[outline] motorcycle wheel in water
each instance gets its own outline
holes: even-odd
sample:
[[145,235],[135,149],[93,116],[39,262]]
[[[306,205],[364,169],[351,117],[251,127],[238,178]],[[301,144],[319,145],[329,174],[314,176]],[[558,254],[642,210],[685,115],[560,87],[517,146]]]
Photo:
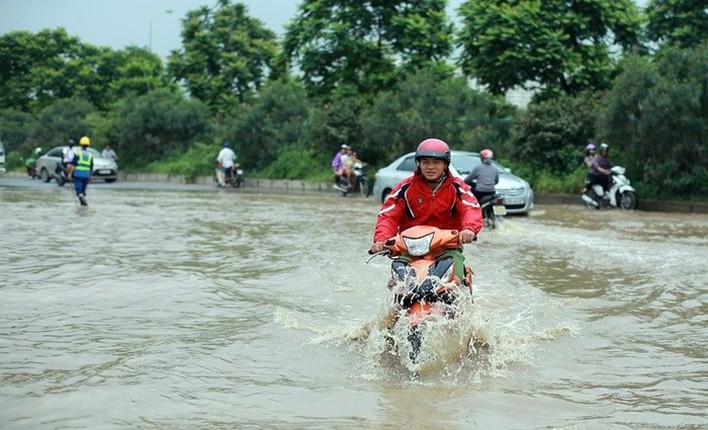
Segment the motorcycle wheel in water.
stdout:
[[[394,260],[391,265],[391,278],[388,284],[393,293],[393,304],[399,315],[398,321],[404,321],[407,329],[407,345],[395,345],[401,358],[407,357],[411,365],[403,364],[416,372],[416,368],[424,354],[426,343],[426,336],[429,325],[442,319],[451,320],[459,316],[462,308],[460,304],[466,300],[472,303],[472,289],[473,273],[470,266],[464,266],[464,280],[455,275],[453,257],[440,257],[446,250],[462,248],[458,230],[446,230],[428,226],[416,226],[403,231],[383,244],[385,248],[382,252],[372,255],[367,262],[378,255],[384,255]],[[409,354],[400,354],[407,350]],[[400,259],[401,255],[407,258]]]
[[[225,179],[226,183],[230,185],[235,188],[240,187],[244,182],[243,171],[237,163],[231,170],[229,175]],[[220,187],[219,174],[219,169],[215,169],[213,177],[214,183],[216,187]]]
[[504,196],[500,194],[497,193],[480,199],[479,203],[481,207],[484,224],[484,226],[491,229],[495,229],[502,217],[506,215],[506,209],[504,205]]
[[67,172],[63,165],[64,164],[59,163],[58,164],[55,170],[54,177],[58,186],[62,187],[63,186],[68,182]]

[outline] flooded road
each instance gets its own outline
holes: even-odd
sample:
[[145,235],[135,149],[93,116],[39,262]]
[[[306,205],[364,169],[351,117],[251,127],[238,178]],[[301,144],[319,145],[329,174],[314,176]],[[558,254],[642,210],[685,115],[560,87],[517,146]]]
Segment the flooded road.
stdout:
[[538,206],[530,217],[507,217],[499,229],[482,233],[478,242],[464,249],[475,270],[475,303],[457,328],[485,341],[488,347],[482,352],[466,344],[447,346],[440,363],[420,379],[412,379],[388,349],[376,325],[388,307],[388,260],[380,258],[365,263],[377,205],[373,200],[314,193],[283,195],[203,188],[184,191],[89,188],[89,208],[78,207],[70,189],[45,184],[31,189],[0,187],[0,335],[0,429],[116,428],[203,429],[261,428],[380,429],[416,428],[573,429],[707,429],[708,423],[708,218],[703,215],[584,210],[581,206]]

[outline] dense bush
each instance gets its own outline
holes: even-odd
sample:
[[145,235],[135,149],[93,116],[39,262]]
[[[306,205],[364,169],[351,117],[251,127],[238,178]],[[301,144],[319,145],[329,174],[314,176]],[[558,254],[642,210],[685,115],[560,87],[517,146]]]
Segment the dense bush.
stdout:
[[622,73],[617,77],[613,89],[606,98],[599,121],[599,133],[619,150],[611,158],[626,165],[631,178],[658,195],[704,198],[708,193],[708,91],[708,42],[698,48],[682,50],[674,48],[667,48],[658,53],[654,62],[642,57],[630,57],[622,64]]

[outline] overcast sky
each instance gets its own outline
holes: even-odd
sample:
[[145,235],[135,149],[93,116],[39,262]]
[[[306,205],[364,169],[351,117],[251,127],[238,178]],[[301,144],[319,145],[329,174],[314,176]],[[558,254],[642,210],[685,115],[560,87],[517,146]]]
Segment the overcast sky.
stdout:
[[[69,35],[78,37],[82,42],[119,49],[132,45],[147,47],[151,44],[152,50],[163,58],[169,55],[170,51],[181,47],[180,31],[181,21],[189,11],[205,5],[212,6],[216,4],[217,0],[0,0],[0,35],[12,31],[24,30],[35,33],[42,29],[64,27]],[[241,0],[248,8],[249,15],[262,21],[265,26],[281,36],[284,31],[284,26],[295,16],[300,0]],[[456,10],[464,0],[448,0],[448,14],[452,17],[456,16]],[[648,0],[635,0],[641,6]],[[170,15],[164,12],[172,9]],[[238,1],[232,0],[232,4]]]
[[[0,0],[0,35],[12,31],[24,30],[35,33],[42,29],[64,27],[69,35],[78,37],[82,42],[119,49],[132,45],[148,47],[151,41],[152,50],[163,58],[169,55],[170,51],[181,47],[180,31],[181,21],[189,11],[205,5],[212,6],[216,4],[216,0]],[[241,0],[248,8],[249,15],[262,21],[265,26],[280,35],[284,32],[284,27],[296,13],[299,0]],[[450,15],[463,0],[448,0]],[[172,10],[171,14],[163,13],[167,10]],[[231,0],[234,5],[238,0]]]

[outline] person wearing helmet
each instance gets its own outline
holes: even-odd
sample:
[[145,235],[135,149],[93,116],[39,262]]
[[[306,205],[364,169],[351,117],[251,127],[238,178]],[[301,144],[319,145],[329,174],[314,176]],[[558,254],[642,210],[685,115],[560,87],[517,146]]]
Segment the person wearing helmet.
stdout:
[[586,193],[587,187],[590,182],[592,171],[592,164],[593,164],[596,152],[596,146],[593,141],[589,141],[585,148],[586,155],[585,156],[583,162],[587,169],[587,174],[585,182],[585,186],[582,191],[582,193]]
[[24,165],[29,176],[33,179],[38,176],[35,168],[36,160],[40,155],[42,151],[41,147],[36,147],[33,151],[30,157],[27,158]]
[[[477,200],[463,180],[452,175],[449,169],[451,157],[449,146],[443,140],[432,138],[422,141],[418,146],[415,156],[417,167],[413,175],[398,183],[384,201],[377,216],[373,236],[373,243],[370,251],[374,254],[383,250],[385,241],[408,228],[419,225],[428,225],[443,229],[455,229],[459,231],[462,243],[470,243],[483,227],[481,208]],[[455,261],[455,274],[461,279],[465,279],[464,266],[464,258],[460,249],[445,254],[452,256]]]
[[335,176],[335,183],[336,185],[338,175],[347,179],[349,189],[353,188],[354,171],[351,167],[351,150],[350,145],[342,144],[339,151],[336,153],[331,162],[331,166]]
[[68,167],[67,177],[73,178],[75,191],[78,198],[82,206],[87,206],[86,195],[87,187],[90,180],[93,169],[93,155],[87,150],[90,145],[90,140],[87,136],[83,136],[79,141],[80,149],[74,152],[73,158]]
[[611,169],[613,165],[609,158],[609,145],[603,142],[599,147],[598,152],[593,159],[589,174],[590,178],[587,188],[591,187],[595,184],[600,184],[605,192],[603,198],[610,198],[607,194],[610,183]]
[[489,149],[485,149],[480,152],[481,163],[474,167],[472,171],[465,177],[464,182],[472,187],[473,192],[478,201],[482,201],[482,199],[488,196],[493,196],[496,192],[495,187],[499,180],[499,171],[492,163],[494,156],[493,152]]
[[216,160],[218,172],[217,173],[220,187],[226,187],[226,179],[231,173],[237,157],[235,153],[231,148],[231,144],[227,139],[222,143],[222,148],[217,156]]

